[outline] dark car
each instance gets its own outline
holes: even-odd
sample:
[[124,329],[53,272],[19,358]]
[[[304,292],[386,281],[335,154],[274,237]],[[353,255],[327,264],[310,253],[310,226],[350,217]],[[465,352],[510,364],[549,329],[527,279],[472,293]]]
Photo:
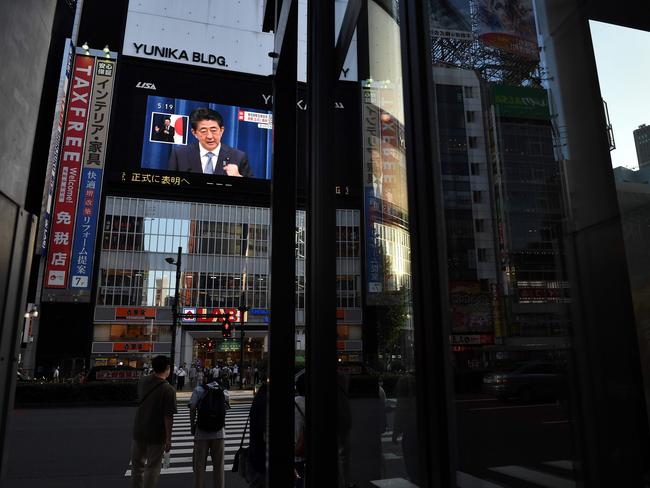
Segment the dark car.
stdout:
[[564,373],[555,363],[538,361],[540,362],[530,362],[516,365],[506,370],[484,374],[482,388],[484,393],[494,395],[500,399],[517,398],[526,403],[539,400],[559,399],[563,396],[565,382]]
[[98,366],[92,367],[86,376],[84,382],[99,381],[121,381],[138,380],[142,377],[144,373],[143,369],[139,369],[128,365],[117,365],[115,366]]

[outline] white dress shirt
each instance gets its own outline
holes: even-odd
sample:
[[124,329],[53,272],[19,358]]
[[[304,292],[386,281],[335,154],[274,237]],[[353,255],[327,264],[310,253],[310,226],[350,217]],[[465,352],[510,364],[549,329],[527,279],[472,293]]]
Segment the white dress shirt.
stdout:
[[212,161],[213,165],[213,169],[212,173],[216,172],[217,165],[219,153],[220,152],[221,144],[218,145],[215,149],[210,151],[206,149],[200,144],[199,145],[201,162],[202,166],[202,170],[204,174],[207,173],[206,169],[209,159],[208,153],[213,153]]

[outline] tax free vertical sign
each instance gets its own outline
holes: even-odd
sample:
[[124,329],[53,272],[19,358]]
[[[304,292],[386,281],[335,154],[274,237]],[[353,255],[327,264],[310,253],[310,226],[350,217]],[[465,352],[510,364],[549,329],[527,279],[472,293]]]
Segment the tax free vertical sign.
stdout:
[[76,215],[83,154],[90,104],[95,56],[76,55],[72,75],[72,85],[67,109],[59,169],[55,193],[55,197],[44,278],[44,289],[66,289],[71,261],[73,234]]
[[90,297],[94,250],[96,239],[102,181],[113,91],[116,62],[110,59],[97,58],[95,65],[95,72],[85,145],[81,183],[74,236],[69,286],[78,296],[78,301],[88,301]]

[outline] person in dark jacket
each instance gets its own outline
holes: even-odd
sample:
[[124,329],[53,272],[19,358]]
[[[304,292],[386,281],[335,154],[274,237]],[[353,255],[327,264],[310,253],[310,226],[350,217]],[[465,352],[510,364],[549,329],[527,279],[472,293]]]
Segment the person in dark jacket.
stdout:
[[266,488],[266,443],[267,421],[267,384],[264,377],[261,386],[253,400],[250,411],[250,435],[247,465],[248,482],[251,488]]

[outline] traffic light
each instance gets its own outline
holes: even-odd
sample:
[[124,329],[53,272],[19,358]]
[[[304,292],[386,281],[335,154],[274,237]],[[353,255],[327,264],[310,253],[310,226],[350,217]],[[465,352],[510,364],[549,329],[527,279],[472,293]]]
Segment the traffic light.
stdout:
[[231,336],[231,325],[229,321],[224,321],[222,329],[222,337],[225,338],[230,338]]

